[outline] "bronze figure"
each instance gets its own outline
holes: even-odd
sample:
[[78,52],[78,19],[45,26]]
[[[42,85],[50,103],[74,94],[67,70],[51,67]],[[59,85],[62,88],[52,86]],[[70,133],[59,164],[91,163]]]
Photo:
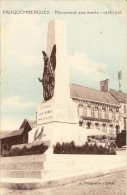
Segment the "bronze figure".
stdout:
[[43,91],[43,96],[45,101],[46,101],[52,98],[54,94],[55,80],[55,76],[56,60],[56,45],[54,45],[50,56],[50,60],[49,58],[46,53],[47,52],[42,51],[44,62],[44,66],[43,77],[42,79],[38,78],[41,83],[42,81]]

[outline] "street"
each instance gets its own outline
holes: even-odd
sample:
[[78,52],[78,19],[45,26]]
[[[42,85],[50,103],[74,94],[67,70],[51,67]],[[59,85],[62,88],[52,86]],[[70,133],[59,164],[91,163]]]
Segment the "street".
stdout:
[[121,171],[119,172],[110,174],[95,178],[91,179],[87,179],[80,181],[72,183],[57,187],[48,189],[44,189],[28,190],[13,190],[1,189],[1,195],[43,195],[125,195],[126,193],[126,173],[125,171]]

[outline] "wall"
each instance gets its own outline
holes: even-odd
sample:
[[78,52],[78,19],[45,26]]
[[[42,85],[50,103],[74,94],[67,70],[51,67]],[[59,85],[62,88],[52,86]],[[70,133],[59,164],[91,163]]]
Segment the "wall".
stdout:
[[78,170],[80,171],[85,170],[91,172],[97,170],[101,171],[102,170],[113,168],[121,167],[126,165],[126,156],[116,155],[74,155],[58,154],[55,154],[51,155],[47,155],[46,157],[46,161],[44,164],[44,169],[47,170],[68,170]]

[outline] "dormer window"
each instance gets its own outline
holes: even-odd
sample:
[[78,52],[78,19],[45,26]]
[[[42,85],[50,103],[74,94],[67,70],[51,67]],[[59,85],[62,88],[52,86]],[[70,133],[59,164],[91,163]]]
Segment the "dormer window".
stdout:
[[119,109],[117,107],[116,112],[119,112]]

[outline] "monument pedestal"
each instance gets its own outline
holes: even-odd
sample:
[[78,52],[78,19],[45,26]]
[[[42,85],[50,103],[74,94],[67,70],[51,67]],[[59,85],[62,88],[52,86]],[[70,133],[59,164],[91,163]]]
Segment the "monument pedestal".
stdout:
[[37,119],[37,124],[38,126],[30,131],[29,134],[29,142],[33,142],[35,138],[35,135],[40,134],[42,129],[43,129],[43,133],[40,140],[45,141],[50,140],[51,144],[51,145],[55,145],[58,141],[60,143],[65,142],[69,142],[73,141],[78,145],[85,143],[86,139],[86,134],[84,128],[79,126],[78,122],[77,111],[77,107],[75,103],[70,99],[69,99],[68,103],[65,104],[61,102],[55,102],[54,99],[51,99],[51,100],[43,102],[38,106]]
[[53,122],[45,124],[41,125],[38,125],[38,127],[33,129],[29,132],[29,143],[33,142],[34,140],[35,135],[38,129],[38,134],[40,133],[42,128],[43,128],[43,134],[40,140],[41,141],[45,141],[50,140],[51,146],[55,145],[58,141],[60,143],[65,142],[69,142],[74,141],[76,145],[81,145],[85,143],[86,141],[86,133],[85,129],[81,127],[77,124],[66,123],[58,122]]

